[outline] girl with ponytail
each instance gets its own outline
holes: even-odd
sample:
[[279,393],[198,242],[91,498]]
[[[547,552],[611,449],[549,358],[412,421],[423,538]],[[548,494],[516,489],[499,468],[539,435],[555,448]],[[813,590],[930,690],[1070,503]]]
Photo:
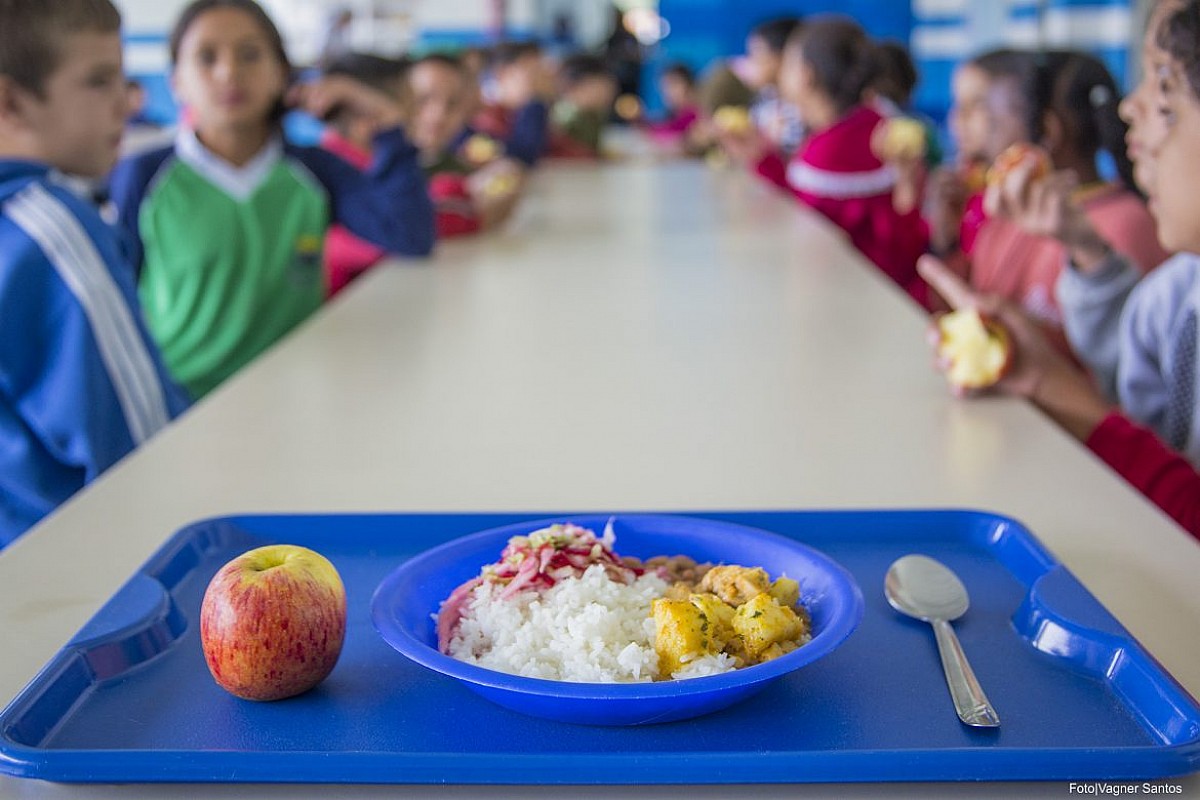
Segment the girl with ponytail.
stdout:
[[[1044,149],[1055,171],[1039,179],[1033,159],[1028,157],[1000,183],[989,187],[985,201],[989,216],[979,229],[970,257],[968,281],[975,290],[1015,302],[1042,323],[1063,352],[1072,351],[1063,332],[1063,317],[1054,288],[1068,262],[1078,257],[1076,245],[1120,252],[1143,273],[1165,260],[1169,254],[1159,245],[1152,217],[1133,185],[1133,175],[1124,141],[1126,127],[1116,112],[1120,99],[1113,77],[1099,60],[1085,53],[1069,51],[1031,52],[1029,67],[1014,77],[1020,101],[1009,105],[1025,133],[1022,140]],[[1102,180],[1097,160],[1103,150],[1116,166],[1117,179]]]
[[864,102],[864,94],[877,76],[875,47],[861,28],[847,17],[813,18],[791,36],[784,50],[779,82],[782,98],[798,107],[809,134],[790,161],[757,132],[721,132],[720,139],[727,152],[845,230],[854,246],[918,302],[925,303],[925,286],[915,272],[916,260],[925,248],[926,235],[917,210],[901,213],[893,207],[892,194],[896,181],[895,171],[876,156],[871,147],[872,133],[884,118]]

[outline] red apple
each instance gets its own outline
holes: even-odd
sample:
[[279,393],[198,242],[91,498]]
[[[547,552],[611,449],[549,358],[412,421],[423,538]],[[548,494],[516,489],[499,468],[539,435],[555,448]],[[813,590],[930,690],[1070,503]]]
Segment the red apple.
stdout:
[[313,688],[331,672],[340,655],[346,628],[346,598],[343,584],[334,566],[323,556],[307,548],[291,545],[271,545],[248,551],[225,564],[207,586],[200,612],[200,637],[205,660],[216,682],[235,696],[251,700],[269,701],[293,696]]
[[1003,183],[1011,171],[1028,160],[1033,160],[1034,166],[1031,175],[1031,182],[1036,182],[1045,178],[1050,174],[1052,167],[1049,155],[1041,148],[1028,143],[1017,143],[1010,146],[999,155],[988,170],[986,180],[988,186],[999,185]]
[[982,389],[992,386],[1002,378],[1011,364],[1013,349],[1008,331],[997,321],[983,317],[972,307],[942,315],[937,322],[939,334],[938,355],[949,363],[946,372],[947,380],[953,385],[966,389]]

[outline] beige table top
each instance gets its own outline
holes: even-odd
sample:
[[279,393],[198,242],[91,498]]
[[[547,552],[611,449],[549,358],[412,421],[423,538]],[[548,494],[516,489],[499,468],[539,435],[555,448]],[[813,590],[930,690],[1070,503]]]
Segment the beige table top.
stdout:
[[[929,365],[922,314],[853,253],[833,230],[746,174],[634,158],[612,166],[551,166],[536,176],[529,199],[507,230],[468,242],[448,242],[430,265],[390,264],[378,269],[275,349],[0,555],[0,698],[11,698],[170,533],[196,518],[239,512],[430,511],[596,509],[977,507],[1001,511],[1024,521],[1192,693],[1200,695],[1200,547],[1034,410],[1014,400],[954,401]],[[531,789],[190,786],[69,787],[0,777],[2,797],[527,797]],[[825,787],[828,796],[1030,796],[1032,785]],[[570,791],[573,797],[627,797],[636,790],[604,787]],[[793,797],[797,787],[754,787],[746,796]],[[728,797],[729,788],[699,788],[688,795]],[[672,797],[672,789],[645,789],[640,796]],[[1200,778],[1178,784],[1200,797]],[[1067,795],[1066,784],[1043,786],[1044,793]]]

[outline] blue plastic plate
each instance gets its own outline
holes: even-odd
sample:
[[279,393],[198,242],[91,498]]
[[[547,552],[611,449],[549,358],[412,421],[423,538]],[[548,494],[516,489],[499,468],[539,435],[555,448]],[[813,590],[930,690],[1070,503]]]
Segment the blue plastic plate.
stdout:
[[[483,699],[466,687],[396,654],[371,623],[371,595],[385,578],[408,559],[453,539],[495,527],[566,514],[318,516],[248,516],[195,523],[172,536],[0,714],[0,772],[63,782],[588,783],[603,784],[986,780],[1143,780],[1187,774],[1200,769],[1200,707],[1024,527],[1005,517],[973,511],[711,512],[687,515],[763,529],[815,548],[849,570],[864,593],[864,616],[857,630],[837,649],[726,709],[683,722],[621,727],[574,725],[523,715]],[[197,616],[206,583],[225,561],[249,548],[280,541],[315,548],[332,560],[347,585],[349,617],[343,656],[326,682],[306,695],[268,705],[238,700],[214,685],[200,651]],[[954,625],[976,673],[1004,723],[994,731],[967,728],[956,720],[929,625],[903,617],[889,607],[881,591],[887,566],[912,551],[929,555],[954,568],[971,593],[971,609]]]
[[383,638],[405,656],[428,668],[461,681],[482,696],[519,712],[552,720],[597,725],[633,725],[682,720],[723,709],[765,688],[772,682],[832,652],[848,638],[863,616],[863,598],[852,576],[826,556],[792,539],[755,528],[693,517],[634,515],[614,518],[615,552],[644,559],[655,556],[685,554],[703,562],[763,566],[774,577],[785,575],[800,582],[803,603],[813,619],[813,640],[791,653],[764,664],[719,675],[680,681],[631,684],[570,683],[516,676],[465,663],[438,652],[434,614],[454,588],[478,574],[485,564],[495,562],[511,537],[530,533],[555,522],[569,521],[600,534],[609,517],[558,518],[522,523],[482,532],[441,545],[404,563],[382,582],[372,602],[373,619]]

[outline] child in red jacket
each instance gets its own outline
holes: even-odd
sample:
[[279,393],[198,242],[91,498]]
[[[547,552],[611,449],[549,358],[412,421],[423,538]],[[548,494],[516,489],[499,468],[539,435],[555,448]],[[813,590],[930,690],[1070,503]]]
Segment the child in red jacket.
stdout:
[[864,93],[875,77],[874,47],[860,26],[846,17],[825,17],[809,21],[788,40],[780,76],[781,95],[799,109],[810,134],[789,163],[754,130],[722,133],[722,144],[735,158],[748,162],[757,173],[793,194],[800,201],[825,215],[846,232],[854,246],[919,303],[925,303],[925,285],[916,274],[916,260],[924,251],[927,237],[917,208],[902,214],[892,206],[895,171],[876,156],[871,145],[873,131],[883,121],[880,114],[863,103]]

